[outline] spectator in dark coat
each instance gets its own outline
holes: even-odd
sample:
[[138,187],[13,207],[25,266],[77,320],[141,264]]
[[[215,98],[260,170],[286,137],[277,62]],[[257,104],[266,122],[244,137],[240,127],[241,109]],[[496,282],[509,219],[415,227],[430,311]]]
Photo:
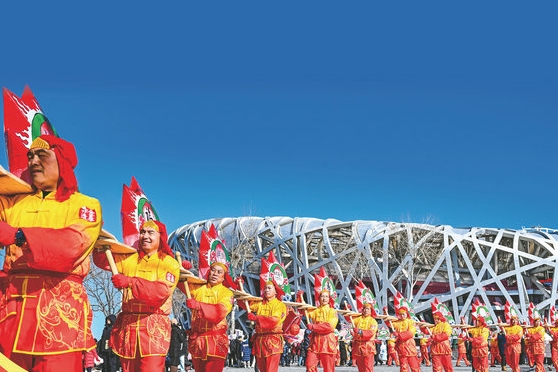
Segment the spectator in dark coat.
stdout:
[[116,372],[120,368],[118,356],[111,349],[108,344],[113,325],[116,319],[115,315],[111,314],[106,317],[105,324],[101,338],[97,344],[97,352],[99,356],[103,359],[102,368],[102,372]]
[[186,336],[184,331],[179,325],[177,319],[171,319],[171,337],[168,355],[170,370],[170,372],[178,372],[178,366],[181,364],[180,359],[181,356],[186,354]]

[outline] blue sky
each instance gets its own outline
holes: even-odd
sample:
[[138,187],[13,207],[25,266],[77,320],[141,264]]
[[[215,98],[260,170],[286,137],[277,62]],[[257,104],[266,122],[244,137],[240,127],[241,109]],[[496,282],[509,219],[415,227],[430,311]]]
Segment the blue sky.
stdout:
[[[463,227],[475,226],[517,229],[537,225],[558,229],[556,218],[558,173],[555,168],[558,110],[556,3],[500,1],[459,3],[443,1],[415,2],[203,2],[98,2],[83,4],[68,1],[64,6],[47,3],[2,5],[0,27],[3,31],[0,84],[19,95],[28,83],[59,134],[76,145],[79,158],[77,173],[81,191],[101,200],[106,229],[121,237],[120,212],[122,185],[135,176],[170,231],[189,223],[210,218],[252,215],[425,222]],[[7,167],[4,150],[0,162]]]

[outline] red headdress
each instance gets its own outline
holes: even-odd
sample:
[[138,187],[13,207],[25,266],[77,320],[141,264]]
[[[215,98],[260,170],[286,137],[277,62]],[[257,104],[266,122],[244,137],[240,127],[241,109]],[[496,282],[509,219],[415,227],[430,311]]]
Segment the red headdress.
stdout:
[[68,199],[72,194],[78,190],[77,180],[74,173],[74,169],[76,166],[78,161],[76,152],[73,144],[58,137],[51,135],[42,135],[35,139],[29,148],[43,148],[52,150],[55,154],[57,159],[59,171],[59,179],[56,194],[56,200],[60,202]]
[[438,318],[441,321],[446,322],[447,320],[443,313],[440,311],[437,311],[433,312],[433,314],[434,319]]
[[[166,228],[164,224],[159,221],[153,220],[148,220],[143,223],[140,229],[144,227],[152,227],[160,233],[160,241],[158,251],[174,257],[174,253],[168,244],[168,236]],[[138,254],[142,257],[146,254],[143,250],[139,249]]]

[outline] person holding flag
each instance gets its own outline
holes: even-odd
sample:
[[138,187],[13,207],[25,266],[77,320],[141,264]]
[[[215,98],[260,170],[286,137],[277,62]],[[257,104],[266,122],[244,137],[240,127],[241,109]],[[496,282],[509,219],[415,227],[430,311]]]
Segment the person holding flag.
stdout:
[[[44,134],[33,139],[27,138],[29,146],[22,155],[27,161],[25,172],[29,177],[32,187],[29,194],[0,196],[0,246],[6,246],[3,267],[0,278],[0,355],[25,370],[82,370],[82,352],[95,348],[95,341],[91,335],[92,312],[83,281],[90,269],[90,255],[101,229],[101,207],[98,200],[80,193],[74,171],[77,164],[77,157],[74,145],[54,135]],[[9,118],[5,118],[5,126],[9,124]]]
[[534,364],[535,372],[544,372],[545,370],[544,364],[545,346],[545,337],[546,333],[544,328],[541,324],[540,313],[539,315],[537,311],[537,313],[533,315],[532,323],[534,325],[526,330],[525,334],[525,338],[529,340],[529,343],[531,347],[532,355],[531,364]]
[[388,325],[393,329],[392,335],[396,338],[396,349],[399,360],[400,372],[406,372],[410,369],[411,372],[420,372],[420,364],[414,338],[416,331],[417,333],[415,322],[411,317],[410,311],[410,305],[408,301],[404,300],[401,294],[396,293],[395,300],[395,304],[397,316],[398,319],[394,321],[387,321]]
[[511,372],[520,372],[519,361],[521,353],[521,340],[523,336],[523,327],[519,324],[518,317],[516,313],[511,314],[507,313],[510,314],[505,318],[509,318],[509,326],[502,327],[506,338],[505,357],[507,365],[511,368]]
[[476,372],[488,372],[488,346],[489,330],[487,326],[485,318],[481,315],[477,313],[473,313],[475,316],[475,326],[469,329],[469,334],[471,335],[472,349],[471,353],[472,355],[472,364]]
[[338,351],[338,340],[334,332],[338,322],[337,311],[334,306],[336,295],[335,288],[331,280],[326,273],[324,267],[320,267],[320,275],[315,274],[315,296],[317,307],[308,313],[307,324],[307,329],[311,331],[310,336],[310,342],[307,353],[306,362],[306,372],[318,372],[318,364],[321,364],[324,372],[333,372],[335,368],[335,364]]
[[435,311],[433,315],[435,323],[431,330],[431,345],[430,349],[432,358],[432,368],[433,372],[441,372],[442,368],[446,372],[453,372],[452,359],[452,351],[450,343],[450,338],[452,334],[452,328],[443,313],[439,311]]
[[374,308],[375,301],[369,289],[368,289],[361,280],[355,288],[355,295],[357,302],[357,308],[362,315],[355,318],[351,321],[353,328],[352,357],[358,368],[358,372],[372,372],[374,369],[374,359],[376,352],[376,336],[378,329],[378,324],[375,318],[378,316]]
[[[171,327],[169,316],[172,309],[172,295],[177,285],[180,273],[180,265],[175,259],[172,251],[167,242],[168,238],[165,225],[159,221],[149,220],[142,224],[139,231],[138,252],[130,254],[114,254],[117,273],[112,275],[112,283],[117,288],[123,290],[122,312],[119,313],[112,329],[109,345],[120,358],[123,372],[164,370],[165,366],[165,359],[170,345]],[[104,251],[96,250],[93,255],[94,262],[99,267],[105,270],[111,270],[111,264]]]
[[547,327],[548,332],[551,337],[552,338],[550,342],[551,348],[551,356],[552,362],[556,370],[558,370],[558,318],[555,314],[555,309],[553,305],[550,310],[550,317],[549,315],[551,325]]
[[[196,282],[189,280],[180,283],[179,288],[187,294],[186,305],[192,312],[191,321],[191,328],[188,332],[188,350],[191,354],[193,366],[196,372],[216,372],[223,371],[228,352],[229,342],[227,335],[228,327],[226,317],[232,310],[234,299],[233,289],[237,288],[230,275],[230,254],[224,243],[218,235],[215,226],[211,225],[209,232],[203,231],[199,251],[199,277],[205,278],[206,282]],[[183,260],[182,265],[185,269],[191,269],[191,263]]]
[[[278,370],[285,340],[283,336],[283,324],[287,315],[287,307],[277,296],[284,296],[286,291],[291,292],[286,273],[282,267],[277,261],[271,250],[267,261],[262,257],[262,271],[260,275],[260,284],[263,301],[250,301],[247,307],[244,301],[238,301],[239,305],[248,311],[248,320],[255,321],[255,333],[252,340],[252,353],[255,357],[258,370],[262,372],[277,372]],[[280,282],[276,281],[279,277]]]

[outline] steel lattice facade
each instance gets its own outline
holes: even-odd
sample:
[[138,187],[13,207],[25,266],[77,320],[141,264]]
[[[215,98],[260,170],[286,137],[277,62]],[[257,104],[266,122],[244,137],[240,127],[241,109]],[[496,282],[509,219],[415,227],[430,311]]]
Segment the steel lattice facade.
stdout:
[[306,294],[306,301],[312,303],[314,275],[323,266],[336,284],[341,303],[348,302],[354,310],[354,286],[360,279],[373,291],[380,306],[392,309],[394,292],[398,291],[411,301],[416,313],[430,320],[430,304],[434,295],[450,308],[455,319],[468,318],[472,302],[476,298],[487,305],[494,320],[500,315],[506,301],[515,304],[522,317],[526,320],[529,303],[533,302],[542,314],[557,301],[557,280],[556,276],[558,231],[539,228],[518,230],[485,228],[456,228],[445,225],[437,226],[426,224],[367,221],[352,221],[346,222],[330,219],[275,217],[240,217],[206,220],[183,226],[172,233],[169,239],[170,246],[196,265],[201,232],[213,223],[231,251],[234,275],[243,275],[246,279],[246,291],[258,296],[261,258],[273,250],[286,269],[294,292],[302,289]]

